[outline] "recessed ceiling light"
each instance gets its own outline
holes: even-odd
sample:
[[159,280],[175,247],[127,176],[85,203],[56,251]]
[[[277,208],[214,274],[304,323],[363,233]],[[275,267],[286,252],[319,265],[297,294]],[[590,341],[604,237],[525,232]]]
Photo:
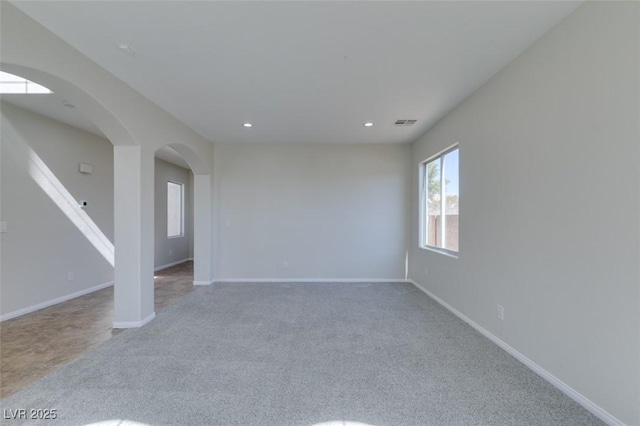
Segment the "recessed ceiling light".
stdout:
[[135,55],[135,51],[131,48],[131,46],[125,43],[120,43],[118,46],[118,48],[126,54],[130,56],[131,56]]
[[243,126],[247,128],[249,128],[253,126],[251,123],[244,123]]
[[370,127],[374,126],[374,123],[372,122],[367,122],[362,125],[365,127]]

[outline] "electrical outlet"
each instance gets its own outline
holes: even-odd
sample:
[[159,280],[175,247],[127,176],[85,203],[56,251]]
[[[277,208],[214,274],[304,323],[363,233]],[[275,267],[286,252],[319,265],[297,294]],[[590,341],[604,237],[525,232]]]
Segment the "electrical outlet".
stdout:
[[289,267],[289,263],[288,261],[284,261],[283,263],[283,267],[284,269],[288,269]]
[[497,307],[497,318],[500,320],[504,320],[504,308],[502,305],[498,304]]
[[0,222],[0,233],[4,233],[8,232],[8,223],[6,222]]
[[68,281],[72,281],[76,278],[75,277],[74,271],[69,271],[68,274]]
[[172,251],[170,248],[169,253],[170,257],[172,255]]

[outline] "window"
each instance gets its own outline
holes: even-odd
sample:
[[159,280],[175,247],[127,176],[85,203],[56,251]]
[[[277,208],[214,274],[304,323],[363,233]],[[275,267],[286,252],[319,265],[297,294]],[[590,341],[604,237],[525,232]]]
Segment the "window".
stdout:
[[167,234],[169,238],[176,237],[182,237],[184,234],[184,210],[183,206],[184,202],[184,185],[179,183],[167,182]]
[[53,92],[45,87],[33,82],[17,76],[4,72],[0,71],[0,93],[5,94],[49,94]]
[[458,253],[459,197],[458,168],[459,151],[458,147],[455,146],[422,163],[421,168],[422,179],[421,200],[421,247],[434,248],[447,252]]

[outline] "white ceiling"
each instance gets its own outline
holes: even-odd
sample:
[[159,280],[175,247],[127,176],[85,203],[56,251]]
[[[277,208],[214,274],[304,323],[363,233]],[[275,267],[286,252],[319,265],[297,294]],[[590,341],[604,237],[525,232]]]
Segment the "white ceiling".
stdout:
[[[572,1],[494,2],[363,2],[126,1],[12,1],[15,5],[100,65],[212,141],[222,143],[410,143],[581,3]],[[393,127],[395,119],[418,119],[413,127]],[[131,57],[117,47],[125,42],[137,53]],[[376,124],[369,129],[361,125],[368,120]],[[248,130],[241,125],[250,121],[254,126]]]

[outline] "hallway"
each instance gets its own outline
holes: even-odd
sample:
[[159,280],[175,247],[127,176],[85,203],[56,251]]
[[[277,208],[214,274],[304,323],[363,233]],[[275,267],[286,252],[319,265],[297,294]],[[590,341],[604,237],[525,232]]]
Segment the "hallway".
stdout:
[[[105,289],[10,320],[0,323],[0,398],[5,398],[26,387],[89,350],[119,334],[125,330],[112,328],[113,318],[113,286]],[[190,261],[156,272],[154,279],[155,284],[154,299],[156,312],[173,303],[193,290],[193,262]]]

